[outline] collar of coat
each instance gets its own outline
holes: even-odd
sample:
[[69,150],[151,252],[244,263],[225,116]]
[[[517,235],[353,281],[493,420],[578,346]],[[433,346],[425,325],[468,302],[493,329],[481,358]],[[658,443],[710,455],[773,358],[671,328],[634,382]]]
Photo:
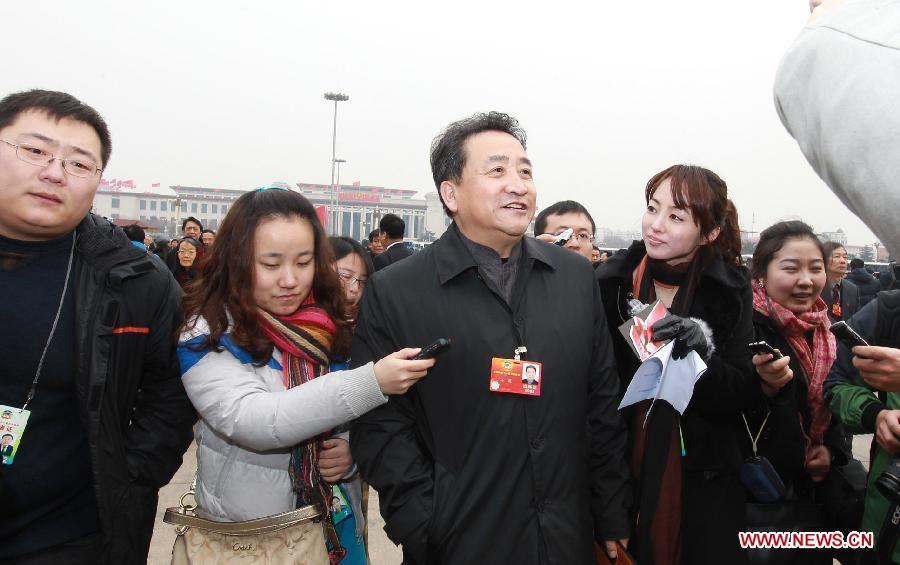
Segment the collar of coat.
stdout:
[[[448,281],[471,268],[477,268],[477,264],[474,258],[463,242],[461,233],[454,221],[448,228],[444,234],[434,244],[435,258],[440,284],[444,284]],[[522,244],[522,260],[532,260],[542,263],[552,270],[557,268],[557,260],[549,251],[550,244],[545,243],[530,237],[523,237]]]
[[[635,240],[626,251],[617,253],[596,270],[596,278],[602,284],[615,281],[621,283],[632,276],[634,270],[646,254],[646,248],[643,241]],[[749,281],[749,275],[744,267],[736,268],[729,268],[721,256],[717,253],[714,260],[700,274],[701,279],[710,280],[729,288],[740,289],[746,287]]]
[[87,263],[100,270],[105,271],[116,265],[127,263],[133,264],[139,272],[150,270],[143,264],[150,261],[147,253],[132,245],[122,230],[106,220],[93,214],[88,214],[76,228],[76,259]]

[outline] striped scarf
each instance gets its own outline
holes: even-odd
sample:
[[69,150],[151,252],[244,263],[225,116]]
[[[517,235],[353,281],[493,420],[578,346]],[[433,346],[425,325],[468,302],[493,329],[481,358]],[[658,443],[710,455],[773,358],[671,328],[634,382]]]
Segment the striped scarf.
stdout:
[[[825,405],[823,390],[823,384],[836,357],[836,340],[829,330],[831,323],[828,317],[828,307],[820,296],[809,311],[796,315],[785,307],[770,299],[761,281],[753,281],[753,303],[754,309],[772,320],[785,335],[809,381],[807,394],[812,420],[809,434],[813,445],[823,444],[823,436],[831,421],[831,413]],[[813,347],[809,346],[805,334],[813,330]]]
[[[286,389],[303,384],[326,373],[329,367],[329,355],[336,330],[336,326],[328,313],[316,305],[311,294],[293,315],[276,317],[260,309],[259,313],[260,327],[282,353],[284,385]],[[297,495],[297,507],[316,505],[324,509],[327,519],[331,517],[332,487],[322,480],[318,466],[318,455],[319,441],[327,437],[324,435],[310,438],[292,450],[289,470],[294,490]]]

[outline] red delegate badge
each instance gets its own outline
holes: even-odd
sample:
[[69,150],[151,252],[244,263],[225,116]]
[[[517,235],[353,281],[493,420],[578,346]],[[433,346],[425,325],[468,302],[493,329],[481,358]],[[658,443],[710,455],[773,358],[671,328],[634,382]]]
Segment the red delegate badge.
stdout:
[[499,358],[493,358],[492,361],[489,388],[490,392],[520,394],[530,396],[540,396],[541,382],[543,378],[542,369],[542,364],[538,362]]

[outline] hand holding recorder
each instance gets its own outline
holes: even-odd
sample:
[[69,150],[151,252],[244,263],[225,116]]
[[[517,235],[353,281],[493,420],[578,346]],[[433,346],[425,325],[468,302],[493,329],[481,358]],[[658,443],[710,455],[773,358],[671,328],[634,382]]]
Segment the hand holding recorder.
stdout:
[[752,361],[760,378],[763,392],[768,396],[773,396],[794,378],[793,372],[789,365],[791,357],[782,355],[779,350],[772,348],[765,340],[749,344],[750,350],[754,353]]

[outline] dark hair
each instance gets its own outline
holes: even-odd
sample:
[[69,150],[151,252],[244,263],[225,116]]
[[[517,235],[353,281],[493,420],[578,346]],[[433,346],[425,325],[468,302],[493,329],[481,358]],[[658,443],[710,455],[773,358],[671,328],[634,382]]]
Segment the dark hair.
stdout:
[[328,237],[333,251],[335,262],[353,253],[358,256],[365,266],[367,275],[371,275],[374,271],[374,266],[370,256],[361,245],[355,240],[349,237],[343,236]]
[[[188,237],[185,237],[178,240],[178,245],[175,249],[176,254],[180,249],[181,245],[185,243],[189,244],[194,247],[197,254],[194,262],[191,267],[191,269],[197,269],[199,265],[198,264],[201,258],[200,254],[202,251],[202,243],[196,239]],[[176,262],[177,266],[180,267],[180,262]]]
[[753,254],[751,268],[751,277],[755,279],[764,278],[769,264],[773,259],[774,255],[780,250],[789,239],[811,239],[822,254],[824,262],[826,257],[823,245],[809,225],[801,221],[792,220],[776,223],[762,231],[756,248]]
[[[176,280],[183,289],[187,289],[188,285],[197,278],[200,268],[202,256],[202,243],[195,239],[187,237],[175,240],[178,243],[168,256],[169,266],[172,273]],[[180,249],[184,242],[194,247],[196,254],[191,266],[186,268],[181,265],[179,254]]]
[[136,224],[131,224],[124,227],[123,230],[128,238],[132,241],[143,242],[145,238],[145,233],[143,229]]
[[379,230],[390,239],[394,240],[403,238],[405,233],[405,222],[400,217],[395,214],[389,213],[382,217],[379,223]]
[[8,433],[4,433],[1,437],[9,437],[13,439],[14,439],[14,436],[12,434]]
[[200,229],[202,234],[203,228],[203,226],[201,222],[196,218],[192,216],[187,217],[182,223],[182,233],[183,233],[188,223],[191,222],[197,224]]
[[596,227],[593,218],[585,207],[576,201],[570,200],[563,200],[555,203],[541,211],[536,218],[534,231],[535,235],[540,235],[546,233],[547,221],[550,216],[572,213],[584,214],[591,223],[591,231],[593,235],[596,231]]
[[865,268],[865,263],[862,259],[858,258],[854,258],[850,261],[849,265],[851,269]]
[[376,237],[380,236],[381,232],[380,229],[374,229],[369,233],[368,238],[370,242],[373,241]]
[[107,124],[100,114],[94,109],[67,93],[57,91],[37,90],[29,90],[8,95],[0,101],[0,130],[12,125],[23,113],[30,111],[37,111],[45,113],[50,117],[59,121],[63,119],[71,119],[90,125],[99,138],[101,146],[101,157],[100,169],[105,168],[108,164],[111,153],[111,138]]
[[253,297],[255,261],[254,248],[255,233],[260,223],[275,218],[302,218],[310,223],[314,232],[315,272],[312,288],[317,304],[329,314],[338,328],[332,353],[347,354],[352,333],[338,276],[333,267],[334,258],[327,238],[312,204],[300,194],[289,190],[267,189],[247,192],[235,201],[221,225],[214,245],[206,251],[199,278],[188,287],[183,303],[185,328],[193,328],[199,315],[209,323],[210,333],[205,346],[218,348],[220,339],[229,327],[229,314],[233,321],[231,335],[234,342],[249,352],[257,364],[264,364],[271,356],[274,344],[259,328],[257,306]]
[[204,233],[209,233],[215,235],[217,231],[210,229],[206,228],[208,229],[202,229],[201,231],[201,235]]
[[447,126],[433,141],[431,147],[430,160],[433,179],[438,190],[438,194],[446,214],[452,217],[451,211],[447,207],[440,192],[441,183],[446,180],[460,182],[467,158],[465,151],[465,143],[471,136],[488,131],[495,131],[509,134],[517,139],[524,149],[526,146],[526,133],[519,125],[518,121],[505,113],[492,111],[487,113],[478,113],[470,117],[456,121]]
[[700,166],[680,164],[670,167],[654,175],[648,182],[645,189],[645,200],[648,204],[654,193],[664,180],[670,179],[673,201],[676,207],[690,211],[702,236],[708,236],[717,228],[721,229],[719,235],[709,246],[721,253],[727,264],[738,265],[741,247],[740,232],[736,207],[728,197],[726,182],[715,173]]
[[842,248],[846,250],[845,246],[839,242],[831,241],[826,241],[823,245],[825,255],[826,269],[831,260],[831,257],[835,250]]

